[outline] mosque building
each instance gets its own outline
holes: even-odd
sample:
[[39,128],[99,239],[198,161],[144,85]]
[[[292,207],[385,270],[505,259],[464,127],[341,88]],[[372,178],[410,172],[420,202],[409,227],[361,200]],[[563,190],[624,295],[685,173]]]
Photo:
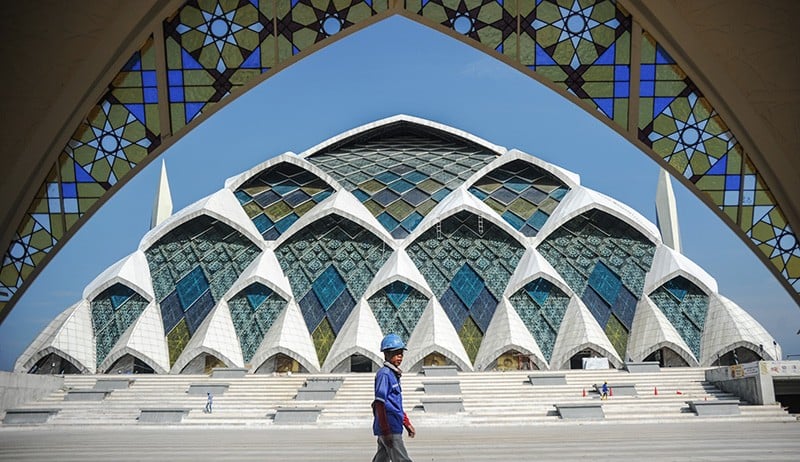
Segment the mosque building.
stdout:
[[299,154],[285,153],[227,180],[222,189],[173,214],[164,169],[153,215],[153,225],[134,252],[108,268],[84,289],[82,298],[52,320],[17,360],[14,371],[36,373],[201,373],[215,367],[247,367],[251,373],[374,371],[381,365],[380,339],[394,331],[409,344],[404,366],[413,373],[426,365],[454,365],[461,371],[520,369],[558,370],[581,367],[584,357],[606,358],[612,368],[630,361],[658,361],[663,367],[708,366],[780,357],[780,349],[771,335],[742,308],[719,293],[715,279],[681,253],[674,199],[666,173],[660,178],[657,196],[658,227],[628,206],[581,185],[579,176],[521,151],[498,146],[460,130],[410,116],[395,116],[348,131]]

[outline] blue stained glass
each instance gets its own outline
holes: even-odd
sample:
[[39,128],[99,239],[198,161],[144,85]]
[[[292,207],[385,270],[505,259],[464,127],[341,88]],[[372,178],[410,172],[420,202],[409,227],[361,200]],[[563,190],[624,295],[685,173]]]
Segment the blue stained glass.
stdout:
[[469,310],[463,303],[455,293],[452,288],[448,288],[440,298],[440,304],[456,329],[456,330],[460,329],[469,314]]
[[321,202],[333,193],[333,191],[329,190],[325,190],[318,193],[313,196],[314,200],[318,203]]
[[327,267],[325,271],[317,278],[312,285],[313,290],[320,302],[324,310],[327,311],[345,289],[346,287],[345,283],[333,265]]
[[653,97],[655,93],[655,81],[648,81],[642,80],[640,83],[640,97]]
[[415,188],[405,193],[402,197],[403,200],[415,207],[419,206],[422,203],[429,198],[429,195],[418,189]]
[[62,183],[62,191],[63,197],[72,198],[77,197],[77,187],[75,183]]
[[526,285],[524,289],[533,300],[540,306],[544,305],[550,293],[550,284],[545,281],[546,280],[540,278],[535,281],[531,282]]
[[467,307],[471,307],[485,286],[484,282],[480,277],[468,264],[464,264],[454,276],[451,282],[451,286],[454,291]]
[[275,228],[281,233],[285,232],[291,225],[299,219],[299,218],[295,213],[291,213],[291,214],[287,216],[275,223]]
[[280,234],[277,229],[273,228],[268,229],[266,232],[262,233],[263,236],[265,240],[275,240],[279,238]]
[[528,222],[535,230],[540,230],[544,225],[550,216],[540,210],[537,210],[531,217]]
[[550,193],[550,197],[559,201],[562,200],[568,191],[568,189],[563,187],[559,187],[559,188]]
[[630,79],[630,75],[629,66],[625,65],[617,65],[614,67],[615,71],[615,80],[622,81],[627,81]]
[[601,262],[598,262],[589,277],[588,283],[607,303],[612,304],[616,301],[619,291],[622,286],[620,278]]
[[505,205],[510,204],[513,200],[517,198],[517,194],[514,193],[504,187],[502,187],[492,193],[491,197]]
[[706,175],[724,175],[727,170],[727,154],[722,157],[707,171]]
[[401,194],[415,187],[414,185],[406,181],[401,179],[390,184],[389,188],[396,192],[401,193]]
[[376,179],[386,185],[398,179],[400,177],[399,176],[393,173],[387,171],[380,174],[375,177]]
[[530,186],[530,182],[525,181],[517,177],[514,177],[504,183],[504,186],[518,193],[521,193]]
[[642,64],[640,67],[640,79],[643,81],[655,81],[656,65],[652,64]]
[[117,309],[129,299],[133,293],[131,290],[129,293],[124,293],[112,294],[110,298],[113,309]]
[[663,287],[667,290],[680,301],[684,299],[688,292],[687,288],[684,284],[680,284],[680,278],[674,278],[666,283]]
[[598,322],[600,326],[604,328],[610,316],[611,311],[608,305],[591,287],[587,287],[582,296],[581,299]]
[[403,219],[402,225],[405,229],[410,230],[415,229],[417,225],[421,222],[424,217],[417,212],[414,212],[408,216],[404,221]]
[[625,327],[629,330],[631,329],[634,316],[638,300],[627,288],[622,287],[615,303],[613,307],[613,311]]
[[427,179],[429,177],[428,176],[415,170],[414,171],[407,173],[403,178],[415,184],[417,184]]
[[355,305],[355,301],[346,289],[342,293],[333,303],[327,311],[327,317],[335,334],[338,334],[350,313]]
[[511,211],[507,211],[502,214],[502,218],[507,222],[513,227],[518,230],[519,230],[525,225],[525,221],[512,212]]
[[169,86],[169,94],[170,102],[183,102],[184,98],[183,87],[175,87]]
[[193,334],[199,328],[203,321],[213,308],[215,304],[211,291],[207,291],[199,297],[193,305],[186,310],[185,315],[190,334]]
[[183,317],[183,313],[184,311],[180,304],[180,301],[176,292],[173,292],[160,302],[162,320],[164,327],[164,331],[167,332],[171,331]]
[[209,285],[202,268],[198,266],[176,283],[176,290],[181,306],[185,312],[202,294],[208,290]]
[[245,291],[247,299],[250,305],[253,310],[257,309],[272,293],[272,290],[260,284],[253,284]]
[[263,234],[267,230],[273,226],[273,222],[267,217],[263,214],[261,214],[252,219],[252,220],[259,232]]
[[471,187],[470,189],[469,187],[469,192],[473,194],[475,196],[482,201],[489,197],[486,193],[477,188],[473,187]]
[[485,334],[497,306],[497,301],[488,290],[488,289],[484,287],[473,304],[470,307],[470,313],[478,326]]
[[367,201],[368,200],[370,196],[366,193],[359,189],[352,190],[352,194],[362,203]]
[[387,212],[382,212],[377,218],[378,222],[382,224],[387,230],[391,231],[395,229],[400,223],[395,219]]
[[614,99],[610,98],[594,98],[593,100],[600,110],[609,117],[613,119]]
[[313,290],[311,290],[300,300],[299,305],[309,332],[313,332],[325,317],[325,311],[319,301]]
[[434,193],[431,197],[436,201],[439,202],[445,198],[450,192],[451,191],[447,188],[442,188]]
[[389,285],[384,289],[387,296],[396,308],[399,308],[411,292],[412,288],[406,284],[399,281],[395,281]]
[[294,182],[285,182],[285,183],[272,186],[272,189],[281,196],[285,196],[299,188]]
[[373,200],[382,206],[385,207],[392,203],[400,197],[398,194],[388,189],[383,189],[373,196]]
[[537,189],[532,187],[521,194],[521,197],[537,205],[549,196],[547,194]]
[[248,203],[248,202],[253,199],[245,192],[241,190],[239,190],[234,193],[234,194],[238,200],[241,205]]
[[725,182],[725,186],[726,190],[738,190],[740,187],[740,176],[738,175],[730,175],[726,177]]
[[182,71],[178,70],[170,70],[167,75],[168,75],[169,86],[182,87],[183,85],[183,75]]
[[629,95],[629,85],[627,81],[625,82],[614,82],[614,98],[627,98]]
[[293,208],[309,200],[310,196],[300,189],[298,189],[284,197],[284,200]]

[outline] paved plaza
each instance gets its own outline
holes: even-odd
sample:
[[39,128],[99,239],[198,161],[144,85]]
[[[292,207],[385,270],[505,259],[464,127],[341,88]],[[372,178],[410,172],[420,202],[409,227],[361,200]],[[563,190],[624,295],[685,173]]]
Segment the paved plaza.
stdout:
[[[800,455],[800,423],[704,422],[649,424],[569,423],[538,426],[445,428],[418,428],[418,437],[406,442],[414,461],[523,461],[527,460],[682,461],[796,461]],[[69,429],[51,428],[0,428],[0,461],[58,460],[63,461],[256,461],[369,461],[376,445],[368,429],[328,429],[293,427],[284,428],[212,427],[192,428],[133,425],[113,428],[101,426]]]

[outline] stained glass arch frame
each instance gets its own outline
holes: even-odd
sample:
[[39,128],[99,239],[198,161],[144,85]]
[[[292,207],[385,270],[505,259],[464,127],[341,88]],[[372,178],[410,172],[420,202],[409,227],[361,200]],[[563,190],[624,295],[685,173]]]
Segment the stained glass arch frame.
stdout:
[[[132,157],[114,150],[115,142],[102,145],[110,166],[77,181],[69,171],[73,162],[71,141],[61,153],[57,146],[44,155],[42,165],[53,164],[30,178],[35,187],[20,194],[27,206],[9,214],[8,226],[0,236],[0,247],[7,249],[0,272],[0,319],[4,319],[32,281],[69,238],[121,187],[166,149],[216,111],[287,66],[324,47],[392,15],[400,15],[427,26],[485,52],[520,71],[588,111],[669,171],[727,224],[767,266],[795,300],[800,302],[800,243],[791,224],[796,222],[794,201],[782,194],[787,188],[778,182],[775,189],[783,199],[777,198],[758,169],[770,156],[758,150],[723,97],[684,56],[658,38],[670,34],[653,26],[637,2],[598,0],[579,12],[596,23],[597,31],[571,32],[575,43],[596,41],[600,49],[616,56],[598,56],[597,64],[628,67],[604,82],[613,97],[583,91],[574,81],[553,76],[553,52],[564,44],[537,42],[540,28],[566,28],[565,19],[555,16],[555,3],[519,1],[513,3],[460,1],[457,10],[439,0],[425,2],[410,0],[352,0],[334,13],[341,28],[334,33],[320,24],[296,23],[316,38],[296,38],[276,28],[279,13],[290,23],[293,7],[323,11],[320,1],[302,0],[288,4],[288,0],[264,1],[256,15],[248,3],[247,40],[240,42],[231,35],[217,38],[249,54],[258,47],[262,57],[239,63],[220,58],[213,70],[218,74],[233,72],[241,85],[223,84],[227,90],[203,102],[199,111],[182,122],[175,118],[191,105],[183,105],[183,79],[168,73],[178,58],[181,12],[187,8],[203,9],[193,0],[186,3],[172,2],[152,8],[126,45],[90,84],[78,109],[66,117],[54,141],[73,138],[96,147],[123,126],[106,123],[106,129],[97,117],[110,119],[122,111],[130,115],[121,124],[137,124],[149,134],[137,140],[116,136],[116,147],[139,145]],[[733,131],[744,145],[730,151],[735,159],[721,176],[727,183],[720,189],[716,172],[689,179],[668,160],[671,154],[641,138],[639,130],[665,113],[642,116],[639,110],[651,96],[636,84],[644,82],[642,65],[669,65],[682,75],[691,98],[703,100],[704,110],[715,113],[715,122]],[[649,46],[647,40],[676,57],[649,62],[640,52]],[[275,54],[254,45],[252,34],[270,34],[276,39]],[[473,25],[469,30],[455,29],[456,18],[466,15]],[[81,138],[94,121],[99,121],[97,139]],[[266,29],[255,23],[270,16]],[[576,50],[572,56],[573,72],[579,59]],[[630,61],[625,61],[623,49],[628,46]],[[204,29],[195,23],[189,27],[196,32]],[[619,35],[609,40],[609,28]],[[131,90],[139,95],[125,101]],[[198,70],[196,63],[182,69]],[[47,201],[61,205],[47,208]],[[680,125],[693,121],[676,119]]]

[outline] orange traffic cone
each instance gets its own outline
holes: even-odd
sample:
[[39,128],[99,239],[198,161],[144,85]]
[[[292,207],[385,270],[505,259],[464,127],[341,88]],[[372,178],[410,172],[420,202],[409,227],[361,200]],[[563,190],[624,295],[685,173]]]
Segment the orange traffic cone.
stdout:
[[682,392],[678,390],[676,392],[677,395],[682,395]]
[[658,392],[657,387],[654,387],[654,396],[657,396],[658,394]]
[[584,387],[582,394],[583,397],[586,397],[586,391]]
[[609,396],[612,396],[613,398],[613,388],[609,388]]

